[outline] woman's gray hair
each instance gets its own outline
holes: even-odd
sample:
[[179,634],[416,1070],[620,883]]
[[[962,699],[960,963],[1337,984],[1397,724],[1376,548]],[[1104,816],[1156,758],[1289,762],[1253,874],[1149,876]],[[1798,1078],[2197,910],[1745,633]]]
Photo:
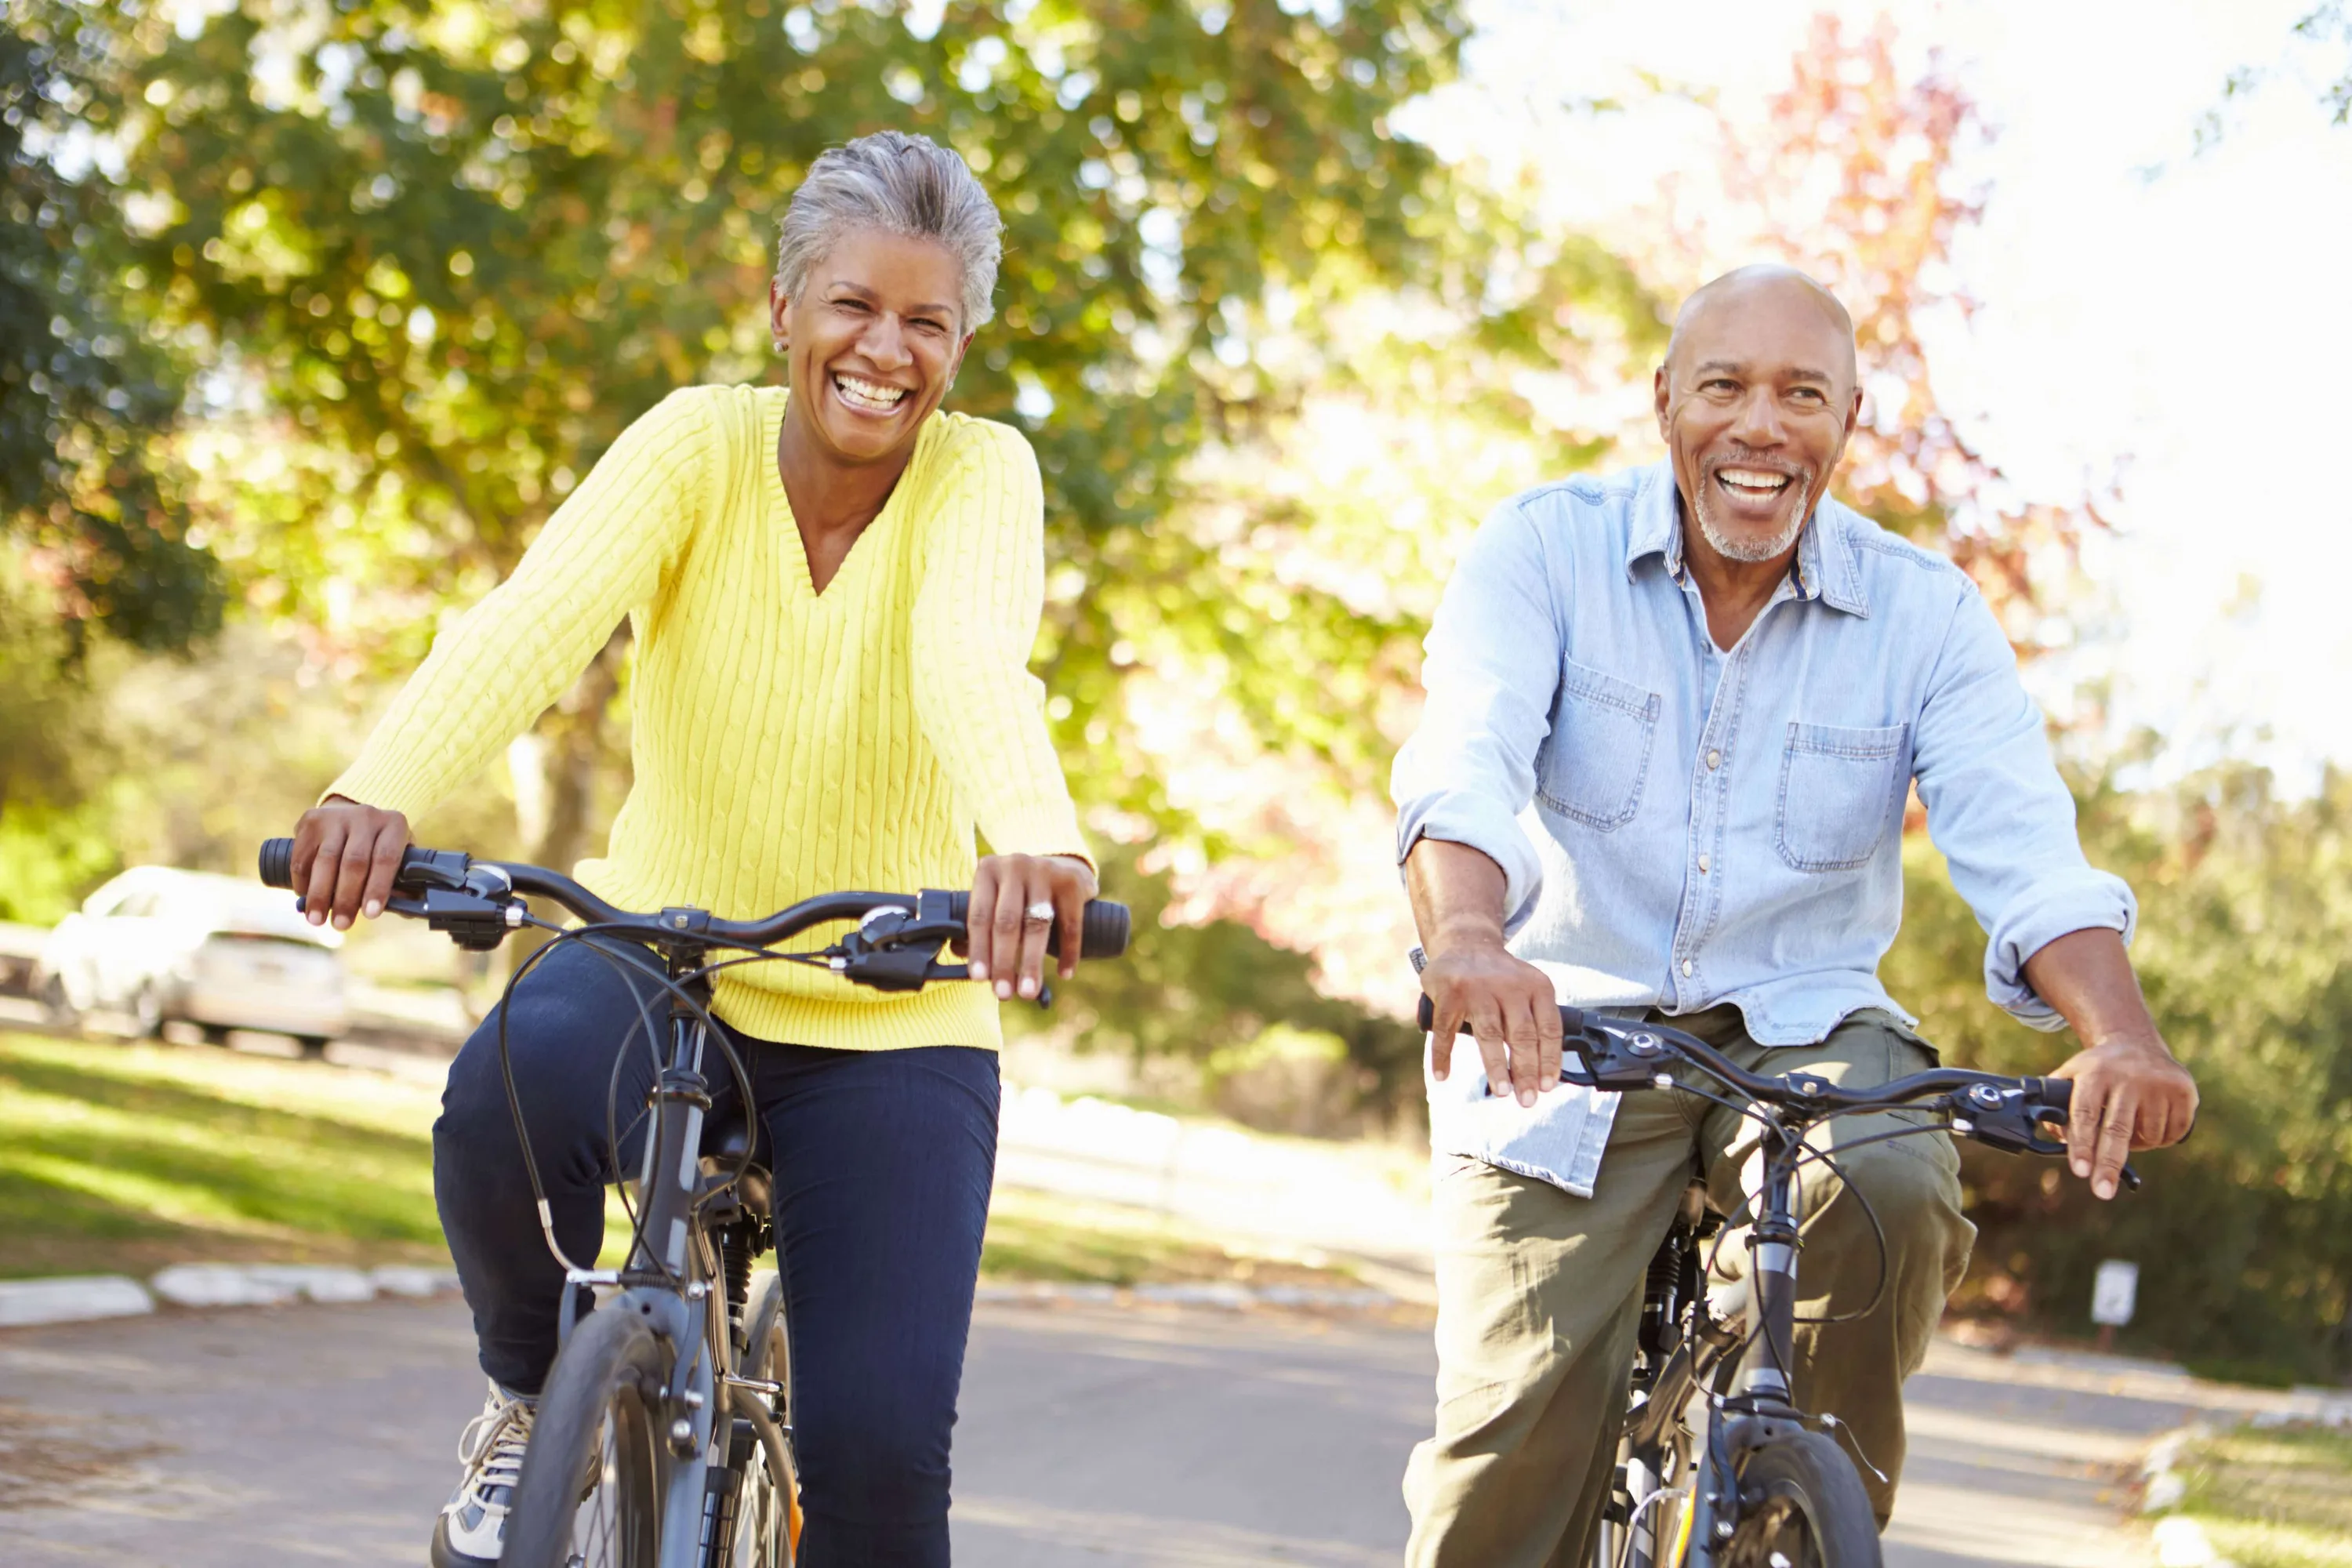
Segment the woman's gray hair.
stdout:
[[940,243],[961,262],[963,276],[962,330],[970,332],[992,316],[992,293],[1001,258],[1003,221],[987,194],[958,154],[920,135],[886,130],[824,152],[812,164],[780,224],[775,281],[784,297],[797,299],[811,271],[846,231],[869,228]]

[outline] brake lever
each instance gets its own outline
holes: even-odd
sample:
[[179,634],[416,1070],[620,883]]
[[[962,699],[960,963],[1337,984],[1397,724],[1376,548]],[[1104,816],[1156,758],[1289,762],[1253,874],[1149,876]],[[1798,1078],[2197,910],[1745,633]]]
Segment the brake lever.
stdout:
[[[919,896],[917,910],[911,915],[898,909],[878,909],[869,913],[855,931],[844,936],[828,955],[830,968],[847,978],[885,990],[916,990],[929,983],[971,979],[968,963],[940,962],[939,953],[949,943],[962,941],[967,933],[967,922],[950,917],[945,894],[927,890]],[[1043,984],[1035,1002],[1040,1010],[1051,1007],[1055,996],[1050,984]]]
[[[2068,1152],[2067,1143],[2043,1136],[2041,1130],[2047,1125],[2063,1125],[2062,1114],[2052,1107],[2031,1101],[2024,1089],[1980,1082],[1945,1097],[1943,1108],[1949,1116],[1953,1131],[2001,1152],[2055,1157]],[[2128,1160],[2118,1173],[2124,1189],[2134,1192],[2141,1190],[2141,1176]]]
[[1619,1090],[1656,1088],[1675,1058],[1671,1048],[1658,1035],[1637,1025],[1629,1026],[1587,1014],[1582,1030],[1563,1038],[1561,1080],[1600,1089]]

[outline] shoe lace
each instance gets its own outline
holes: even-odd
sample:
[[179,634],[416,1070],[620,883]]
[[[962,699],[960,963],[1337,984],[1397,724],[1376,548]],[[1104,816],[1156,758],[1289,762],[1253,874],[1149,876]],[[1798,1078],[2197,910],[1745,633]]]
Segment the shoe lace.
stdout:
[[511,1489],[518,1481],[535,1413],[533,1406],[519,1399],[506,1402],[474,1417],[461,1434],[458,1458],[471,1473],[470,1489],[485,1503],[499,1500],[490,1495],[494,1489]]

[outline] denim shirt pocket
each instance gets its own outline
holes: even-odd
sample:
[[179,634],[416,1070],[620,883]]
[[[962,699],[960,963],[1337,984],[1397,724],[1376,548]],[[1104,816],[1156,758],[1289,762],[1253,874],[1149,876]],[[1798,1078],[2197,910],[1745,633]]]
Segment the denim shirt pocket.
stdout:
[[1550,731],[1537,759],[1537,796],[1546,808],[1601,831],[1612,831],[1632,820],[1638,809],[1662,707],[1662,696],[1564,658]]
[[1790,721],[1779,785],[1776,848],[1785,863],[1801,873],[1852,869],[1868,863],[1885,842],[1897,797],[1906,784],[1908,724],[1880,728],[1854,728]]

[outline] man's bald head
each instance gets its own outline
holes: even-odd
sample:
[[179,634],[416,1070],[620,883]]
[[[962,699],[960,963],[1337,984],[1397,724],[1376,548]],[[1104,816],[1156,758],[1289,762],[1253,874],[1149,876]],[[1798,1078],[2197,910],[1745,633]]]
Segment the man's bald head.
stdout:
[[1690,295],[1678,314],[1666,359],[1655,375],[1654,392],[1660,433],[1668,447],[1686,521],[1696,528],[1694,545],[1722,563],[1783,564],[1824,492],[1858,417],[1861,402],[1852,318],[1818,282],[1791,268],[1759,264],[1724,274]]
[[1842,347],[1842,359],[1830,368],[1842,373],[1843,386],[1853,388],[1858,377],[1853,342],[1854,331],[1852,317],[1840,301],[1816,279],[1792,267],[1759,262],[1736,268],[1709,281],[1688,296],[1679,310],[1665,356],[1665,365],[1671,376],[1679,353],[1695,329],[1711,313],[1774,296],[1806,300],[1834,328]]

